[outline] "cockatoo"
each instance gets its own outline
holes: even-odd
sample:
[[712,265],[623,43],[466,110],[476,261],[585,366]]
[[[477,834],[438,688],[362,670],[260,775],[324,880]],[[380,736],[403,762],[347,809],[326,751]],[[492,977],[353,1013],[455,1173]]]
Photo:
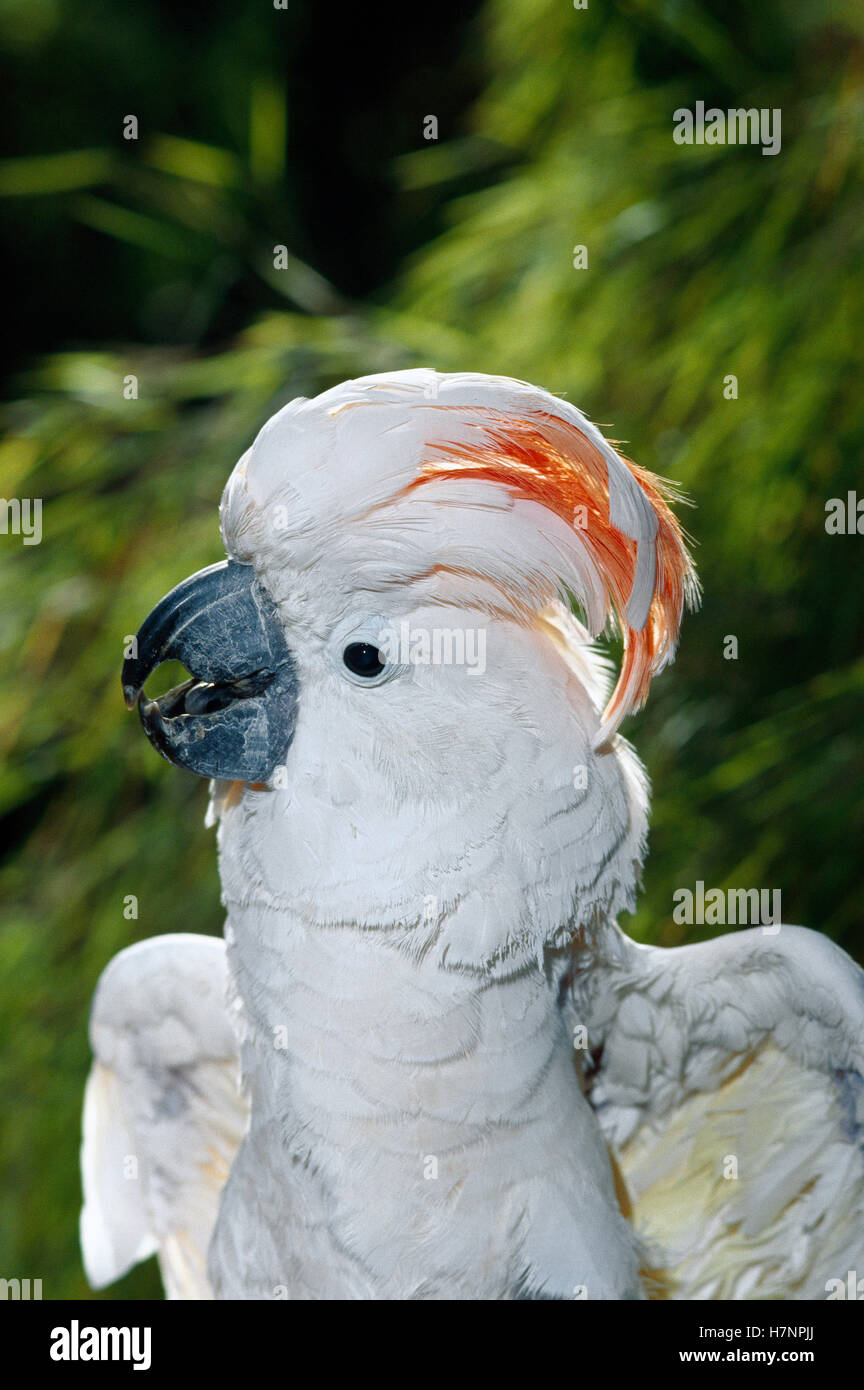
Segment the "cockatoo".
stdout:
[[[226,916],[225,941],[186,934],[161,936],[123,950],[101,975],[91,1012],[94,1061],[84,1102],[82,1246],[90,1284],[102,1288],[155,1250],[169,1298],[201,1299],[820,1298],[864,1264],[864,975],[840,949],[815,932],[776,923],[670,951],[634,944],[615,920],[632,907],[647,837],[647,778],[618,727],[673,655],[684,605],[696,595],[693,569],[661,483],[623,458],[576,407],[526,383],[492,376],[411,370],[356,379],[278,411],[231,473],[220,509],[227,559],[181,582],[145,620],[123,672],[124,695],[167,760],[209,779]],[[166,658],[183,661],[192,679],[154,702],[142,694],[147,677]],[[592,641],[611,617],[620,626],[624,652],[615,691]]]

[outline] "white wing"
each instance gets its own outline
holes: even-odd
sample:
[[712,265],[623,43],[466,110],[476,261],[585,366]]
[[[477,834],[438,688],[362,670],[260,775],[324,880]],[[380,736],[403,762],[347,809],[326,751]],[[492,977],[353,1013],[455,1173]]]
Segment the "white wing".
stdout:
[[590,1099],[624,1178],[633,1224],[648,1246],[655,1295],[683,1299],[825,1299],[847,1284],[851,1270],[864,1272],[864,973],[830,940],[803,928],[782,926],[776,935],[760,928],[673,950],[641,947],[615,930],[600,946],[596,957],[580,959],[574,985],[575,1023],[584,1023],[594,1059],[588,1082]]
[[98,982],[91,1013],[90,1036],[95,1060],[86,1086],[81,1157],[84,1203],[81,1218],[81,1241],[86,1273],[92,1286],[99,1289],[119,1278],[137,1262],[157,1251],[168,1298],[212,1298],[206,1270],[207,1251],[223,1186],[246,1126],[247,1110],[239,1089],[238,1051],[226,998],[228,978],[224,941],[186,934],[157,937],[124,950],[111,961]]

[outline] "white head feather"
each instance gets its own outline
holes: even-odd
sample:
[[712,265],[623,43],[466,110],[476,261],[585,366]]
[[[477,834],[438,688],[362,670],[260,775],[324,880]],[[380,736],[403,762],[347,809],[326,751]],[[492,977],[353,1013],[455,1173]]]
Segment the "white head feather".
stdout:
[[[644,841],[647,794],[637,761],[615,730],[627,711],[642,701],[653,673],[671,658],[684,600],[695,592],[689,558],[655,480],[625,462],[576,408],[526,383],[496,377],[414,370],[351,380],[311,400],[294,400],[267,423],[230,478],[222,503],[223,535],[230,556],[253,564],[277,605],[301,676],[300,714],[283,784],[244,795],[242,832],[221,835],[223,888],[274,906],[305,904],[310,920],[386,929],[413,956],[434,948],[449,965],[510,969],[632,902]],[[348,680],[340,657],[347,641],[374,641],[407,622],[411,632],[482,627],[486,666],[409,664],[397,678],[367,690]],[[624,669],[605,717],[601,715],[605,670],[587,645],[615,612],[625,637]],[[569,614],[568,595],[582,604],[588,632]],[[326,863],[309,861],[315,845],[325,847]]]

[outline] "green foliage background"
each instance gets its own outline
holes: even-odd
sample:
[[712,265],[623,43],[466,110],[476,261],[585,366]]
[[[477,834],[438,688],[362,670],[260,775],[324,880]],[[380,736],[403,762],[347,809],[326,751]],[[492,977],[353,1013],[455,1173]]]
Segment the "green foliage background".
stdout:
[[[639,462],[680,482],[696,505],[686,516],[705,590],[704,607],[685,624],[679,658],[629,729],[655,782],[652,840],[640,909],[628,928],[641,938],[676,945],[688,930],[671,923],[672,890],[691,885],[781,887],[785,919],[821,928],[862,959],[862,537],[825,534],[825,503],[862,483],[864,18],[853,4],[766,0],[757,7],[636,0],[575,11],[560,0],[487,0],[467,28],[453,32],[452,70],[477,79],[437,144],[422,140],[423,109],[402,93],[414,142],[385,164],[393,264],[361,293],[329,282],[303,238],[297,150],[285,120],[299,63],[280,65],[266,40],[278,16],[215,6],[207,44],[197,51],[195,103],[183,131],[147,127],[137,144],[32,131],[27,154],[0,164],[0,190],[16,237],[84,233],[96,284],[103,255],[110,288],[129,306],[128,329],[44,356],[17,379],[6,406],[0,484],[4,496],[44,498],[44,541],[37,547],[0,537],[0,815],[3,819],[0,954],[3,1091],[0,1275],[43,1278],[45,1297],[88,1296],[77,1249],[79,1110],[88,1061],[85,1018],[96,977],[112,954],[133,940],[164,931],[221,929],[213,835],[203,827],[205,787],[156,758],[121,705],[118,676],[123,640],[170,585],[220,555],[216,507],[227,472],[274,408],[352,375],[416,364],[517,375],[567,395],[612,432]],[[0,13],[0,42],[26,72],[108,61],[98,38],[107,7],[30,0]],[[753,147],[677,147],[670,113],[696,103],[781,108],[783,151],[772,159]],[[115,61],[156,75],[169,47],[156,5],[138,5],[115,20],[136,26]],[[158,1297],[153,1263],[129,1275],[109,1296]],[[195,115],[218,90],[222,125],[194,129]],[[290,270],[272,271],[272,246],[287,243]],[[139,376],[139,400],[122,398],[125,374]],[[739,660],[723,660],[725,635],[739,637]],[[588,269],[572,268],[574,245],[588,246]],[[739,399],[723,399],[724,376],[738,376]],[[138,896],[139,919],[123,918],[125,895]]]

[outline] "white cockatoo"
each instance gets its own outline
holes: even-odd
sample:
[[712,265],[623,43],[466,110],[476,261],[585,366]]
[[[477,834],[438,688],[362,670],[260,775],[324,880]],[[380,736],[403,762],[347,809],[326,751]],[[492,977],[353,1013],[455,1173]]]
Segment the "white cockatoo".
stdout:
[[[229,479],[220,511],[228,559],[180,584],[145,621],[123,682],[151,740],[168,759],[211,779],[226,921],[225,942],[186,934],[162,936],[121,951],[101,976],[92,1010],[93,1063],[84,1108],[82,1245],[90,1283],[102,1288],[155,1250],[169,1298],[824,1298],[864,1264],[864,975],[840,949],[818,934],[778,923],[672,951],[636,945],[618,929],[616,915],[632,907],[646,838],[647,779],[617,728],[673,654],[683,607],[696,589],[682,537],[657,480],[623,459],[578,409],[538,388],[501,377],[413,370],[362,378],[287,405],[266,424]],[[590,643],[613,616],[623,635],[622,671],[607,703],[606,669]],[[166,658],[182,659],[193,679],[154,703],[141,694],[149,673]]]

